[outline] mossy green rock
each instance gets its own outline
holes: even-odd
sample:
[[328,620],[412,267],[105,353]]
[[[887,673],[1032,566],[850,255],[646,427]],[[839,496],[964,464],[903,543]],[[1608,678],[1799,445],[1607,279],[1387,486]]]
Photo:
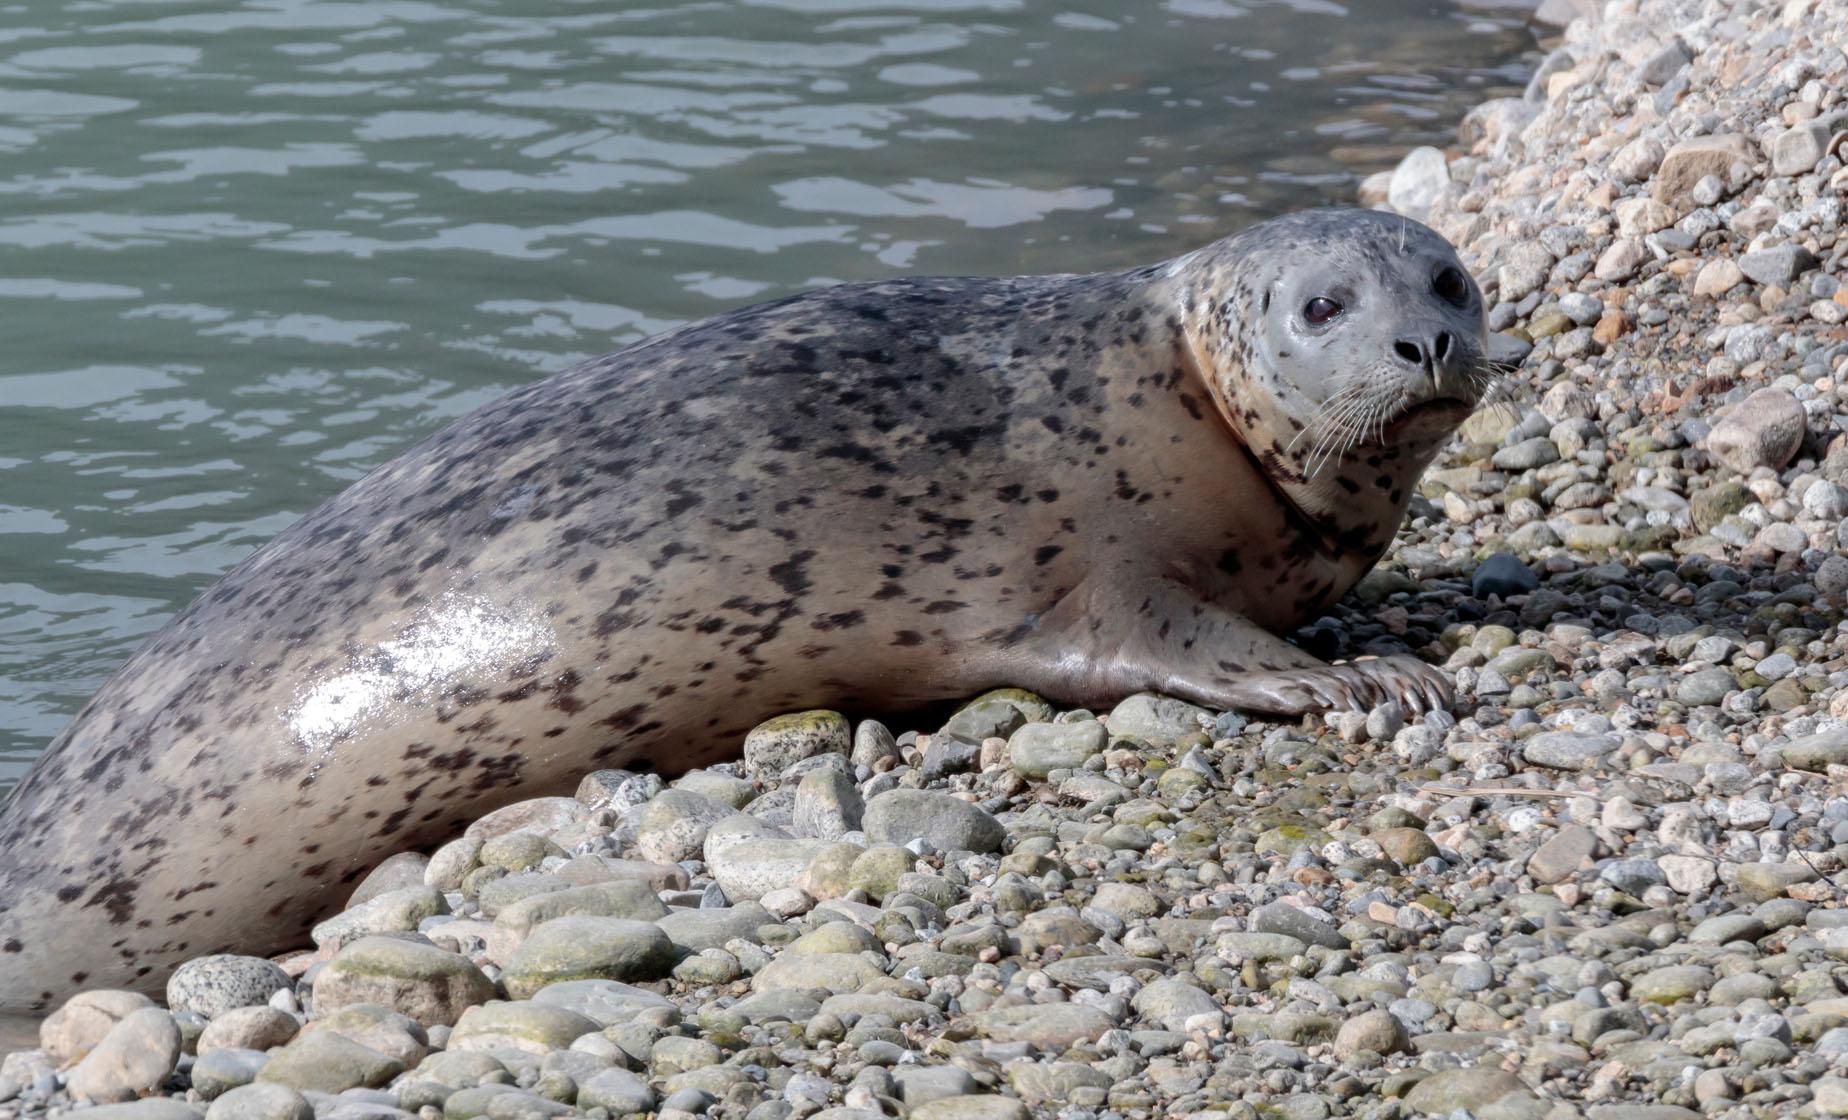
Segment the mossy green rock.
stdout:
[[1735,480],[1727,480],[1695,493],[1690,500],[1690,511],[1695,527],[1704,533],[1711,530],[1729,516],[1737,513],[1756,500],[1744,484]]
[[864,850],[863,846],[844,842],[836,842],[821,850],[814,856],[795,885],[806,891],[813,898],[822,901],[841,897],[853,888],[853,867]]
[[350,939],[376,933],[413,931],[426,919],[450,913],[444,894],[429,886],[418,886],[385,892],[362,904],[321,922],[312,929],[310,937],[317,946],[338,945]]
[[1447,1116],[1460,1108],[1479,1113],[1488,1106],[1511,1094],[1533,1095],[1531,1090],[1515,1075],[1491,1066],[1440,1071],[1421,1081],[1405,1095],[1405,1103],[1411,1111],[1436,1116]]
[[757,791],[751,782],[732,776],[705,770],[693,770],[683,775],[673,783],[674,788],[689,792],[740,810],[756,797]]
[[374,936],[361,939],[343,948],[317,975],[314,985],[314,1006],[320,1014],[349,1005],[369,1003],[387,1007],[427,1025],[451,1025],[469,1007],[493,998],[496,986],[468,958],[428,945],[395,938]]
[[1006,738],[1017,729],[1028,723],[1029,717],[1018,705],[1002,699],[984,698],[967,705],[952,715],[941,728],[944,733],[964,737],[977,742],[993,737]]
[[257,1076],[258,1081],[279,1084],[300,1091],[312,1091],[336,1094],[352,1088],[379,1088],[405,1069],[402,1062],[329,1031],[316,1031],[299,1036],[288,1045],[274,1052]]
[[1715,975],[1711,969],[1698,965],[1680,965],[1656,969],[1636,977],[1630,983],[1630,995],[1640,1002],[1667,1005],[1694,998],[1714,985]]
[[656,1094],[648,1085],[633,1073],[620,1069],[610,1069],[597,1074],[579,1084],[576,1104],[583,1109],[602,1108],[614,1118],[651,1112],[656,1105]]
[[1151,743],[1166,744],[1192,733],[1211,723],[1211,714],[1199,707],[1181,700],[1150,693],[1138,693],[1125,698],[1112,709],[1105,721],[1111,735],[1132,737]]
[[1321,830],[1298,824],[1289,824],[1268,829],[1257,837],[1254,848],[1255,853],[1261,855],[1277,855],[1288,857],[1304,849],[1318,849],[1330,843],[1332,838]]
[[539,1055],[568,1048],[576,1038],[600,1031],[600,1023],[565,1008],[529,1001],[493,1001],[470,1009],[456,1023],[449,1042],[449,1053],[475,1051],[492,1052],[507,1050]]
[[1093,720],[1076,723],[1028,723],[1014,731],[1008,741],[1008,763],[1017,773],[1030,778],[1043,779],[1054,769],[1079,769],[1090,758],[1104,750],[1108,742],[1108,731],[1101,722]]
[[1438,846],[1425,831],[1415,828],[1387,828],[1373,832],[1370,836],[1387,855],[1402,866],[1411,866],[1439,855]]
[[875,844],[858,854],[851,864],[846,879],[847,887],[864,890],[873,901],[877,902],[896,889],[901,878],[912,872],[917,862],[917,857],[910,851],[895,844]]
[[832,953],[820,952],[779,956],[757,972],[751,986],[758,991],[824,989],[833,993],[857,992],[868,983],[884,978],[885,972],[858,953]]
[[964,709],[991,702],[1005,702],[1013,705],[1021,711],[1029,721],[1039,722],[1053,719],[1057,713],[1055,707],[1040,695],[1026,689],[1007,687],[990,690],[972,699],[964,705]]
[[476,898],[484,918],[497,919],[501,912],[522,900],[540,894],[568,889],[572,884],[560,876],[530,871],[511,873],[480,884]]
[[871,932],[850,921],[832,921],[824,924],[803,935],[784,948],[784,954],[795,954],[881,952],[883,947]]
[[503,980],[510,995],[522,1000],[549,984],[570,980],[603,979],[621,981],[644,981],[667,977],[679,955],[667,934],[655,923],[617,918],[577,915],[555,919],[532,930],[508,964]]
[[554,842],[542,836],[527,832],[512,832],[484,841],[480,849],[478,859],[482,865],[500,867],[510,872],[525,871],[537,868],[545,858],[552,856],[564,857],[567,853]]
[[496,919],[497,925],[522,933],[559,918],[570,916],[590,916],[611,917],[650,922],[666,916],[668,910],[650,884],[637,880],[617,880],[529,896],[502,909]]
[[777,716],[765,721],[748,733],[743,749],[746,772],[755,778],[774,778],[795,762],[826,753],[849,754],[851,747],[850,729],[846,718],[839,712],[828,710],[812,710]]

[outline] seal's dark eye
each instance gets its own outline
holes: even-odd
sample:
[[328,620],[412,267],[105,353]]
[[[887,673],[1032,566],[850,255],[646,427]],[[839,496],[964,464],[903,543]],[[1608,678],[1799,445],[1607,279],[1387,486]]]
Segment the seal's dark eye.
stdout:
[[1459,269],[1447,266],[1439,271],[1433,280],[1433,290],[1443,299],[1456,306],[1462,306],[1467,302],[1469,293],[1467,280]]
[[1304,317],[1310,324],[1319,325],[1327,323],[1340,314],[1343,309],[1340,304],[1326,297],[1319,296],[1310,300],[1305,306],[1303,312]]

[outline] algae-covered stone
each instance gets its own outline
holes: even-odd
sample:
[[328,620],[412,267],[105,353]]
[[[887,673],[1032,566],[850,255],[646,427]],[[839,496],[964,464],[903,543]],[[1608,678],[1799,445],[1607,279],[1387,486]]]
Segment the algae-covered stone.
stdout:
[[1443,1070],[1419,1082],[1405,1097],[1405,1103],[1411,1110],[1433,1116],[1448,1116],[1461,1108],[1477,1112],[1511,1094],[1531,1095],[1531,1090],[1515,1075],[1493,1067],[1468,1068]]
[[863,824],[868,838],[875,841],[903,845],[922,838],[941,851],[969,851],[984,853],[999,851],[1006,838],[1006,831],[994,817],[978,806],[945,793],[925,790],[900,788],[881,793],[868,803]]
[[847,882],[850,887],[863,890],[875,903],[897,889],[900,879],[916,866],[917,856],[897,844],[874,844],[856,857],[848,870]]
[[1655,969],[1634,978],[1630,984],[1630,995],[1640,1002],[1666,1005],[1692,999],[1713,986],[1716,977],[1711,969],[1700,965],[1678,965]]
[[818,926],[783,948],[783,954],[843,953],[882,952],[882,946],[877,937],[863,927],[849,921],[831,921]]
[[314,1120],[314,1109],[299,1092],[286,1086],[268,1083],[255,1083],[229,1089],[215,1099],[206,1113],[206,1120]]
[[1387,856],[1402,866],[1410,867],[1440,854],[1437,844],[1424,830],[1415,828],[1390,828],[1372,832],[1371,837]]
[[744,779],[708,770],[696,769],[685,773],[672,784],[674,788],[702,796],[712,801],[738,809],[742,809],[756,798],[758,791],[752,783]]
[[504,1049],[542,1055],[553,1050],[567,1049],[578,1037],[599,1032],[602,1026],[594,1020],[563,1007],[523,1000],[492,1002],[468,1009],[458,1020],[450,1037],[449,1051],[495,1051]]
[[[310,937],[317,946],[339,945],[350,939],[376,933],[412,931],[428,918],[449,913],[447,901],[441,891],[426,885],[385,892],[360,906],[319,923],[311,930]],[[260,999],[252,999],[248,1002],[263,1002],[267,995]],[[281,986],[287,986],[287,976]]]
[[817,952],[779,956],[759,970],[752,979],[752,988],[757,991],[791,990],[804,991],[822,989],[835,993],[857,992],[867,984],[886,976],[883,970],[858,953]]
[[378,1088],[404,1070],[402,1062],[330,1031],[316,1031],[300,1035],[288,1045],[274,1053],[258,1075],[258,1081],[279,1084],[304,1092],[340,1093],[353,1088]]
[[391,1008],[425,1025],[453,1025],[465,1009],[494,997],[494,983],[466,957],[431,946],[396,938],[368,937],[347,945],[317,975],[314,982],[315,1008],[323,1013],[352,1004],[371,1003]]
[[652,922],[574,914],[552,920],[531,931],[506,967],[504,982],[509,994],[521,1000],[550,984],[570,980],[601,979],[627,981],[660,979],[670,972],[677,956],[673,943],[659,927]]
[[193,1089],[201,1099],[211,1101],[225,1094],[254,1083],[258,1075],[269,1060],[269,1054],[258,1049],[220,1047],[198,1055],[190,1071],[190,1079]]
[[747,774],[758,779],[774,778],[795,762],[822,754],[848,755],[852,746],[848,721],[838,712],[827,710],[811,710],[774,717],[759,724],[748,733],[743,749],[743,758]]
[[979,742],[988,738],[1005,738],[1032,718],[1019,704],[991,693],[971,702],[955,712],[941,729],[945,733]]
[[1746,896],[1758,901],[1766,901],[1784,896],[1792,887],[1815,880],[1819,873],[1807,863],[1782,863],[1758,862],[1737,865],[1734,883]]
[[1272,854],[1289,857],[1304,849],[1317,850],[1330,843],[1332,838],[1319,829],[1297,824],[1278,825],[1260,833],[1256,840],[1255,850],[1258,855]]
[[609,1069],[595,1075],[579,1084],[576,1103],[580,1109],[602,1108],[613,1118],[647,1113],[654,1109],[658,1098],[648,1084],[629,1071],[620,1069]]
[[851,889],[851,868],[865,848],[860,845],[846,842],[837,842],[820,849],[811,859],[809,864],[793,885],[819,902],[841,897]]
[[1119,702],[1106,718],[1109,731],[1113,735],[1134,737],[1152,743],[1168,743],[1211,726],[1213,717],[1206,710],[1180,700],[1151,693],[1137,693]]
[[717,824],[709,831],[704,848],[705,858],[713,877],[727,898],[736,902],[757,900],[769,892],[796,883],[817,856],[832,846],[832,842],[822,839],[789,837],[749,816],[743,816]]
[[675,945],[692,952],[722,947],[729,941],[740,938],[755,941],[759,928],[777,923],[776,917],[756,901],[745,901],[730,907],[675,910],[655,923]]
[[485,841],[479,850],[478,859],[481,865],[499,867],[510,872],[531,870],[540,866],[546,858],[566,856],[564,850],[547,837],[532,832],[513,832]]
[[1781,748],[1779,753],[1786,767],[1822,773],[1830,766],[1848,764],[1848,725],[1797,738]]
[[1025,777],[1043,779],[1054,769],[1079,769],[1091,757],[1103,751],[1108,741],[1108,733],[1101,721],[1090,720],[1076,723],[1027,723],[1008,737],[1008,765]]
[[495,924],[522,934],[555,919],[570,916],[593,916],[622,918],[637,921],[655,921],[667,915],[667,909],[650,883],[639,880],[616,880],[546,892],[524,898],[502,909],[495,918]]

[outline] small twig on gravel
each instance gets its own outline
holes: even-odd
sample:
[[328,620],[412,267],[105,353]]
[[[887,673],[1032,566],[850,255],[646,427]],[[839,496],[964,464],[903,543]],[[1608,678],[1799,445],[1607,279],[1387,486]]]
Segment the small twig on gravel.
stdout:
[[1537,790],[1517,787],[1465,786],[1449,786],[1429,784],[1417,788],[1415,792],[1453,797],[1478,795],[1487,796],[1506,796],[1571,799],[1576,798],[1607,799],[1610,795],[1602,791],[1571,791]]

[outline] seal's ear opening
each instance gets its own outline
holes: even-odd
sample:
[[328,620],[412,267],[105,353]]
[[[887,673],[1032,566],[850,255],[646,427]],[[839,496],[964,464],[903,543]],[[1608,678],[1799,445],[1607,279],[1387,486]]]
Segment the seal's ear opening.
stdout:
[[1487,362],[1501,376],[1512,375],[1534,348],[1531,342],[1514,335],[1496,332],[1489,335],[1487,350]]

